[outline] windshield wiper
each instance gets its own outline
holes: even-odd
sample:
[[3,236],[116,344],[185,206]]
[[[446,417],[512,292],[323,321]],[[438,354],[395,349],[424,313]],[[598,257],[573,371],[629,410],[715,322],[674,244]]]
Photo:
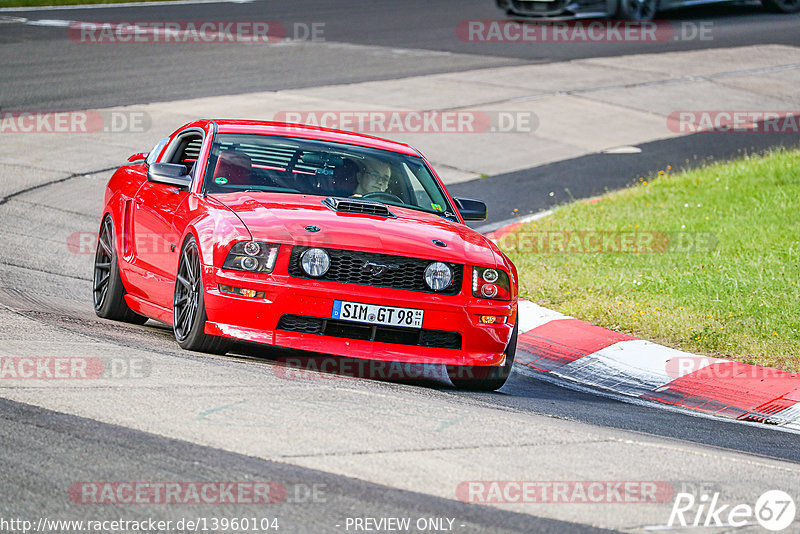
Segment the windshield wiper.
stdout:
[[423,212],[423,213],[434,214],[451,221],[458,222],[458,219],[455,213],[447,211],[434,211],[423,208],[422,207],[409,204],[399,204],[386,202],[385,204]]

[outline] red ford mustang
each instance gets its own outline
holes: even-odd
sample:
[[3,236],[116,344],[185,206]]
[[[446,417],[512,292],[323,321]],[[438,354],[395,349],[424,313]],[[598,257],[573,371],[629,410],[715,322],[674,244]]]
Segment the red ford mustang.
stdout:
[[388,361],[445,364],[454,386],[489,391],[503,386],[513,365],[517,334],[517,275],[514,265],[491,241],[464,225],[464,220],[484,220],[487,206],[476,200],[452,198],[422,155],[410,146],[364,135],[300,125],[238,120],[202,120],[188,124],[159,142],[151,152],[131,155],[131,163],[117,170],[107,185],[94,268],[94,307],[100,317],[143,324],[149,318],[172,325],[177,343],[185,349],[224,354],[235,339],[342,356]]

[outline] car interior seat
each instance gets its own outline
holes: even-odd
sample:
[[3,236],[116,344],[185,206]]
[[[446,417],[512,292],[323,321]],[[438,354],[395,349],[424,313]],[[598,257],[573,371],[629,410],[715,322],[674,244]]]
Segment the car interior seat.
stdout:
[[331,195],[345,197],[351,196],[358,185],[357,176],[359,169],[357,165],[352,160],[344,158],[343,163],[334,170],[333,177],[330,184]]
[[227,178],[229,185],[252,185],[252,162],[249,155],[241,151],[233,149],[229,149],[220,153],[216,165],[213,177],[215,179],[221,177]]

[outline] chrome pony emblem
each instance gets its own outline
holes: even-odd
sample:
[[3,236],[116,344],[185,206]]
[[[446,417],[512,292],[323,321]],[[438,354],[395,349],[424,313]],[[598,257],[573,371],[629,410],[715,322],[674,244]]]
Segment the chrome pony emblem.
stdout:
[[389,270],[395,268],[394,266],[383,264],[378,263],[370,261],[365,261],[362,266],[362,270],[373,276],[379,276]]

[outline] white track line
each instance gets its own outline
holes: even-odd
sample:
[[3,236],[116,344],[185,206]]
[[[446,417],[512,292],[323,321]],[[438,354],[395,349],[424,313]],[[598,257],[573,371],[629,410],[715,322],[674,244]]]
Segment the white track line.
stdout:
[[537,327],[554,320],[567,319],[571,317],[549,309],[545,308],[527,300],[520,299],[518,303],[519,327],[519,333],[525,333]]
[[225,3],[250,3],[254,0],[175,0],[177,1],[134,2],[130,2],[110,4],[87,4],[75,5],[53,6],[42,6],[20,7],[0,8],[0,12],[52,11],[100,9],[135,7],[163,7],[166,5],[187,5],[202,4]]
[[526,223],[546,217],[552,214],[553,210],[547,210],[525,216],[508,219],[497,222],[484,225],[475,228],[475,230],[481,233],[488,233],[516,223]]

